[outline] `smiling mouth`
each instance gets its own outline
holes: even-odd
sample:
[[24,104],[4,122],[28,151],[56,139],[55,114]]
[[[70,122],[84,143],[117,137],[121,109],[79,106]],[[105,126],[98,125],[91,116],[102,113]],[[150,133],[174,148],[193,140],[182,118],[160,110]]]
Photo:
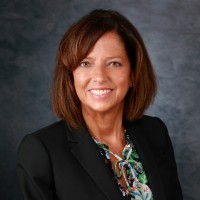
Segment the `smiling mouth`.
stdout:
[[100,89],[102,90],[98,89],[99,90],[95,89],[91,89],[93,90],[89,90],[92,94],[97,95],[104,95],[109,93],[113,90],[109,89]]

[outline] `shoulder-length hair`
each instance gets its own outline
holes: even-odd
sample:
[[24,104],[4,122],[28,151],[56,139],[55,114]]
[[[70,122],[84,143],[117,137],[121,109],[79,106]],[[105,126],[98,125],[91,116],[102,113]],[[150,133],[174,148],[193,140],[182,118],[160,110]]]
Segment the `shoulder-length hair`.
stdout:
[[129,120],[133,120],[140,119],[153,100],[156,92],[156,82],[153,68],[143,41],[139,33],[132,23],[127,18],[116,11],[110,10],[94,10],[80,19],[77,23],[73,24],[64,35],[60,43],[57,55],[57,61],[53,86],[53,110],[57,116],[66,121],[68,125],[74,128],[81,128],[84,124],[81,107],[81,103],[76,93],[73,80],[73,71],[87,55],[101,36],[107,32],[113,31],[119,35],[125,46],[127,54],[131,64],[131,79],[133,82],[133,87],[130,88],[125,98],[124,107],[124,117]]

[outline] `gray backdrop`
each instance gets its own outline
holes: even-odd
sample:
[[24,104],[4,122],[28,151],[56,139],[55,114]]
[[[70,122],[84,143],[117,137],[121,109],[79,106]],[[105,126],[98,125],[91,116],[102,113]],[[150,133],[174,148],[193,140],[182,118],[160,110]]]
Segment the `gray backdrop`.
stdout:
[[51,94],[52,76],[55,63],[55,56],[59,41],[67,28],[75,21],[84,14],[93,9],[97,8],[116,9],[121,12],[133,22],[142,34],[157,74],[159,89],[155,103],[147,113],[161,117],[167,125],[174,147],[178,167],[178,171],[185,199],[188,200],[199,200],[200,168],[200,150],[199,145],[200,141],[199,132],[200,126],[199,107],[200,91],[199,93],[200,79],[200,57],[199,53],[200,47],[200,20],[199,16],[200,4],[200,0],[104,0],[56,0],[0,0],[0,113],[1,111],[0,121],[0,199],[13,200],[21,199],[16,174],[16,154],[17,148],[23,136],[51,123],[57,120],[51,110],[51,102],[50,98]]

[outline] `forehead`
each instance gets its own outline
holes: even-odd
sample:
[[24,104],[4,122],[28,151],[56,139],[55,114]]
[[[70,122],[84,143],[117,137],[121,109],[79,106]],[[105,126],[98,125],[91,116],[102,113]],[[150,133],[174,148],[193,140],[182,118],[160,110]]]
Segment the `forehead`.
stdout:
[[108,51],[114,53],[119,53],[126,54],[125,47],[123,41],[119,35],[115,32],[111,31],[112,32],[107,32],[100,37],[96,42],[89,52],[88,55],[92,53],[93,52],[104,51],[104,53],[108,53]]

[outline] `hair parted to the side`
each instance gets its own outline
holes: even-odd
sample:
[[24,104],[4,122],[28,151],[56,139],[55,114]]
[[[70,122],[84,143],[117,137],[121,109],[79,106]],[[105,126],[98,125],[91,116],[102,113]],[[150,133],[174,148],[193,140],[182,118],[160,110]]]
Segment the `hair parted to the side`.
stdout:
[[125,46],[131,65],[131,79],[135,85],[130,88],[125,98],[124,109],[124,117],[130,120],[135,120],[141,118],[141,117],[152,102],[156,93],[156,82],[153,68],[143,41],[139,33],[132,23],[125,17],[116,11],[110,10],[94,10],[80,19],[79,21],[72,25],[64,35],[60,43],[57,55],[57,61],[53,86],[53,110],[57,116],[66,121],[68,125],[74,128],[81,128],[84,124],[84,120],[82,115],[81,104],[79,99],[76,93],[73,81],[73,71],[86,56],[101,36],[109,31],[114,31],[120,36]]

